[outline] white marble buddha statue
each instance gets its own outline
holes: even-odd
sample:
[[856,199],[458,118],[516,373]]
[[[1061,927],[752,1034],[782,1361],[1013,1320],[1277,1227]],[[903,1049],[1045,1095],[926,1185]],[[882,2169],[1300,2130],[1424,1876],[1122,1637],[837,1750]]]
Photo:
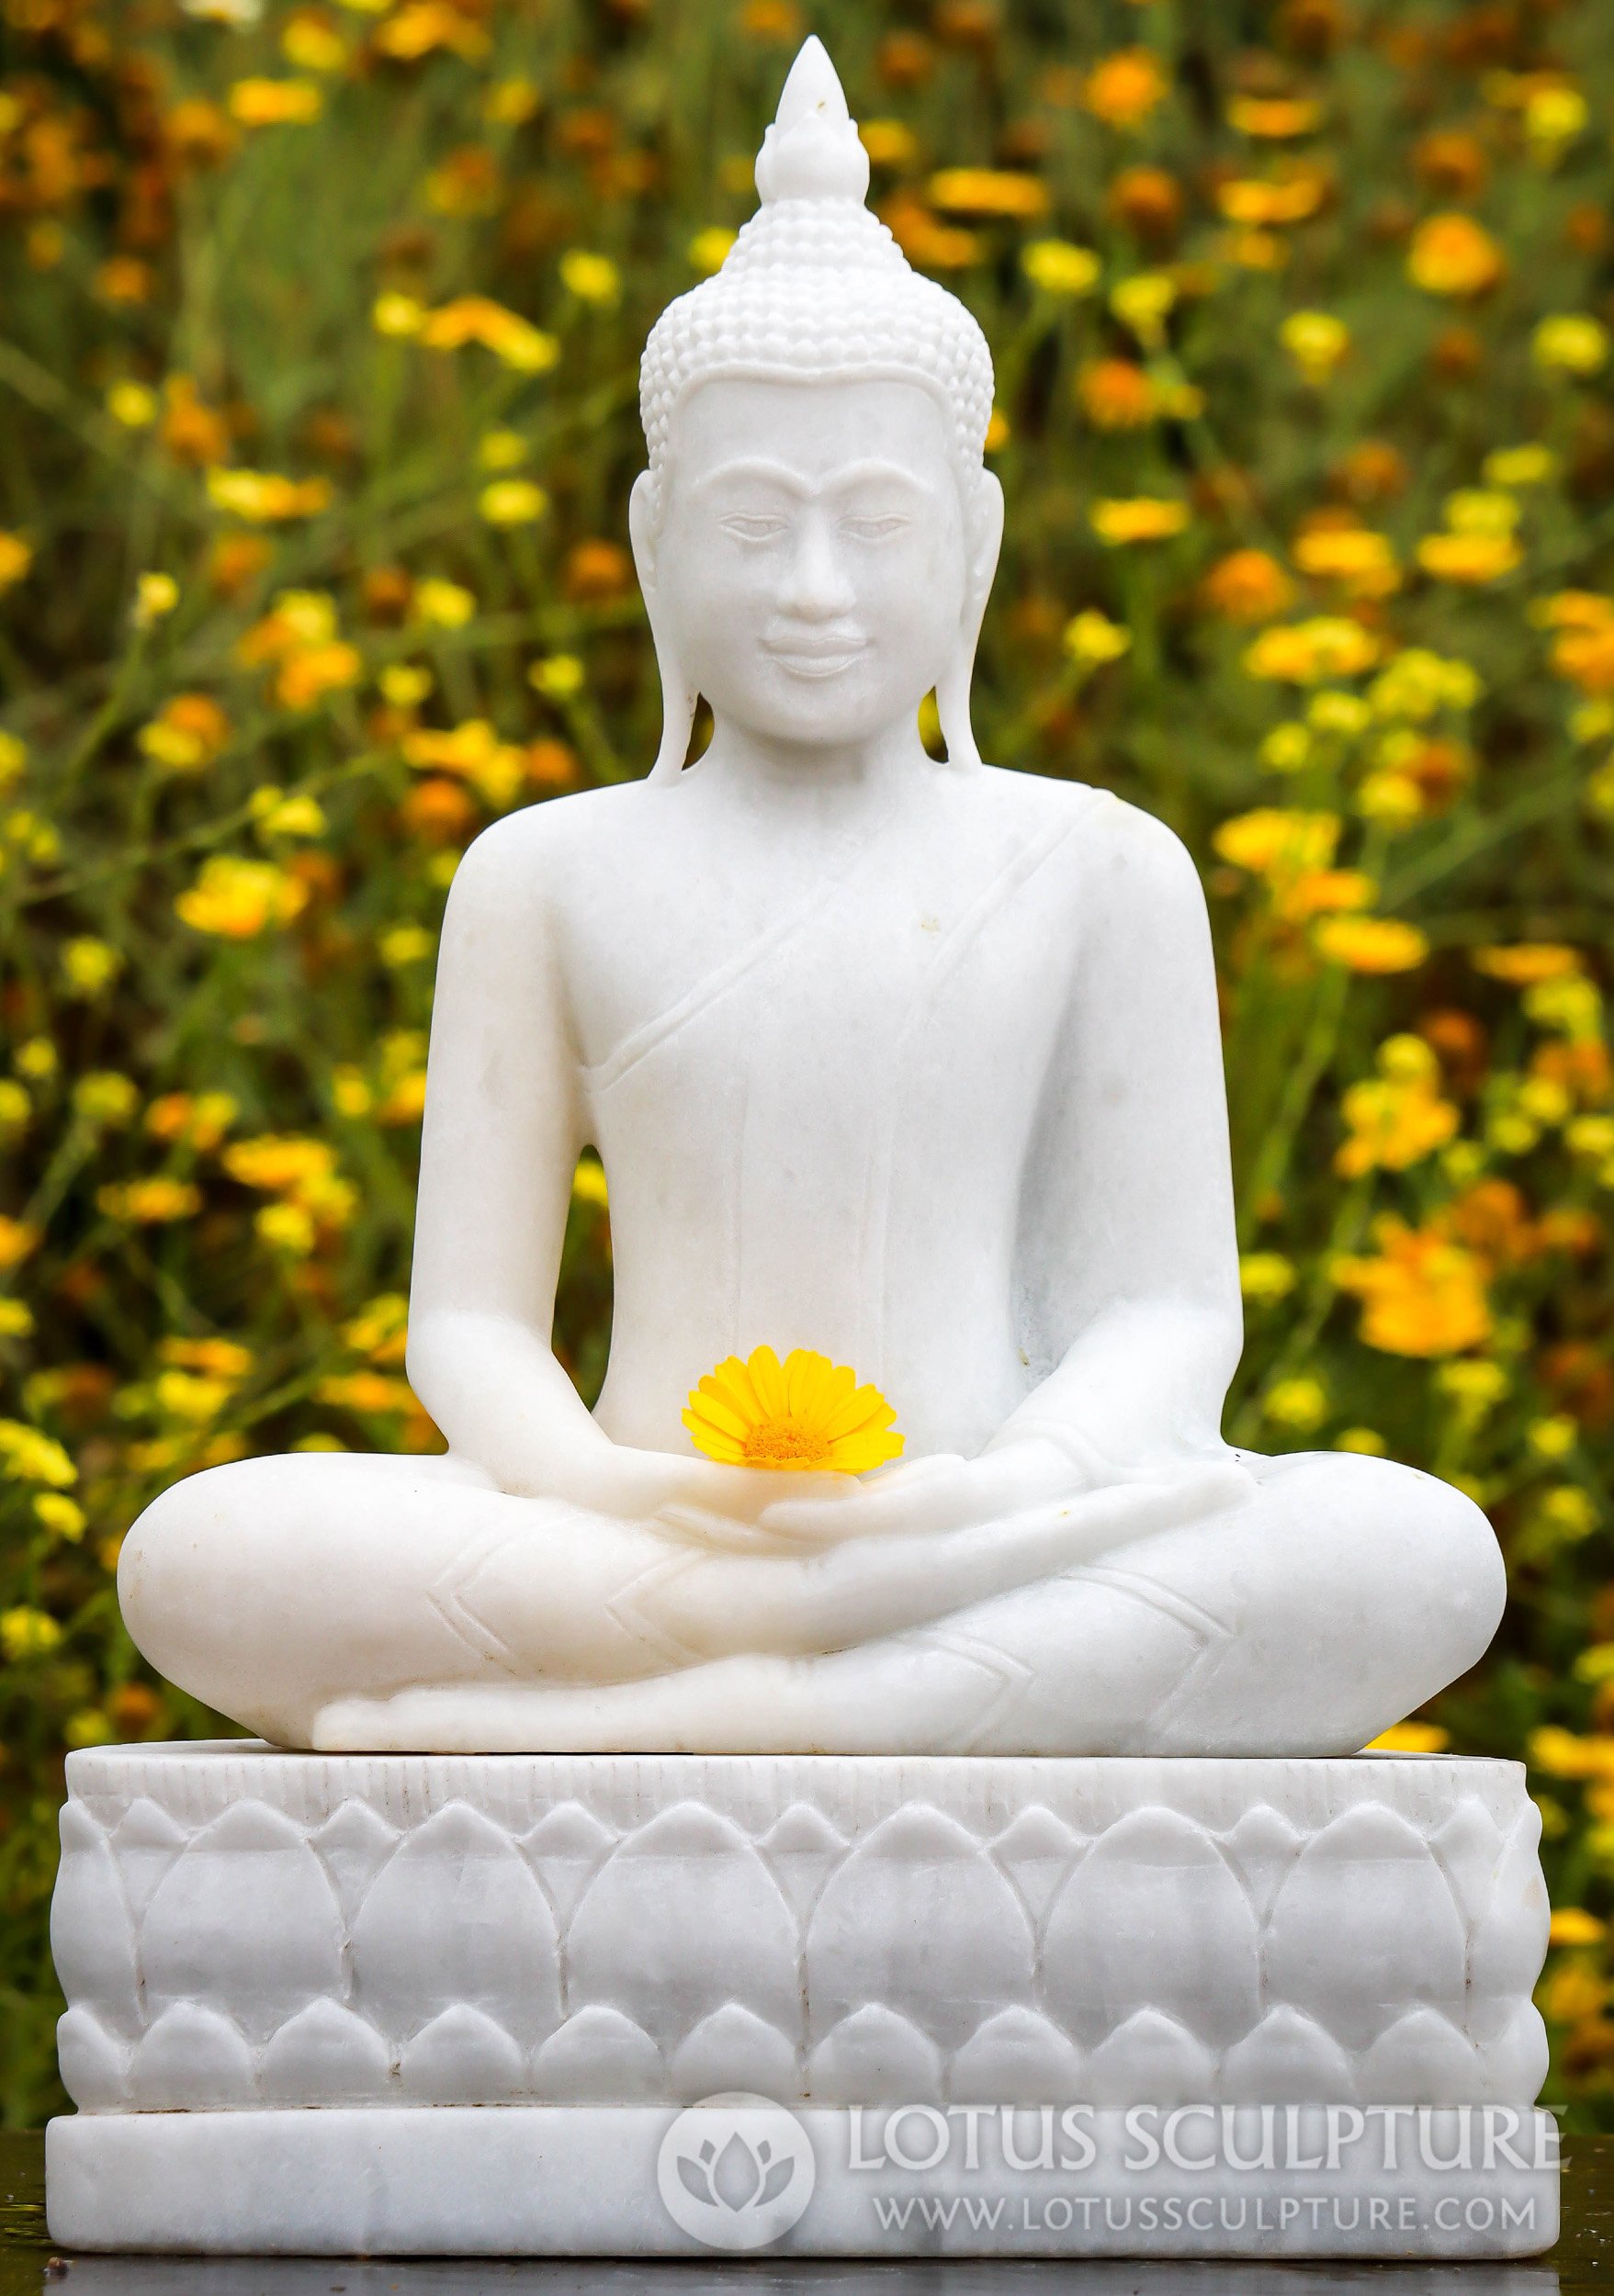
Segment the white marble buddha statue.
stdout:
[[[1352,1751],[1479,1659],[1501,1615],[1504,1572],[1487,1520],[1465,1496],[1417,1471],[1358,1455],[1259,1458],[1224,1445],[1219,1414],[1240,1347],[1240,1310],[1213,954],[1195,867],[1167,828],[1101,791],[983,765],[969,730],[970,670],[1000,536],[1001,491],[981,463],[992,376],[981,332],[955,298],[915,274],[863,204],[868,165],[827,56],[807,42],[757,164],[762,205],[719,272],[662,314],[642,366],[649,467],[634,489],[630,527],[665,692],[666,737],[647,780],[551,801],[500,821],[468,852],[448,901],[433,1028],[407,1361],[446,1458],[299,1455],[218,1467],[160,1496],[125,1542],[119,1592],[134,1640],[178,1684],[277,1742],[331,1750],[636,1750],[1230,1754]],[[762,1345],[814,1351],[881,1390],[906,1444],[901,1460],[863,1475],[704,1457],[686,1432],[685,1403],[704,1374]],[[609,1375],[591,1414],[550,1349],[554,1296],[575,1162],[592,1143],[607,1174],[615,1273]],[[949,754],[931,760],[915,718],[933,688]],[[683,765],[697,694],[716,721],[705,756]]]

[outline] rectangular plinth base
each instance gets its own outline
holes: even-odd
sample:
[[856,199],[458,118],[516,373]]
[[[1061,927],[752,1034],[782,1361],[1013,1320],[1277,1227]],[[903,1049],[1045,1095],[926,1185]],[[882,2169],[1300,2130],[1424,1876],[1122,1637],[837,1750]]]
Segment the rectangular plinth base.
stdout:
[[754,2099],[676,2112],[663,2107],[422,2108],[83,2117],[52,2124],[48,2153],[51,2237],[67,2247],[228,2254],[568,2256],[841,2256],[1493,2257],[1538,2254],[1558,2236],[1556,2131],[1549,2114],[1480,2108],[1358,2111],[1340,2107],[1031,2110],[781,2107]]

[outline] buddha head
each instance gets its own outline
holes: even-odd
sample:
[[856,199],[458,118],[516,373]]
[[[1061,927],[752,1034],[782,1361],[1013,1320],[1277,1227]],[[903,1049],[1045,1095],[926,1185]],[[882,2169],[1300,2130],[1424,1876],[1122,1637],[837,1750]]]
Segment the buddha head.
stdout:
[[979,764],[968,717],[972,664],[1002,531],[1002,492],[981,459],[993,396],[991,361],[979,326],[954,297],[911,269],[888,231],[864,207],[869,164],[830,59],[816,37],[798,54],[756,164],[761,206],[716,275],[669,306],[649,335],[641,367],[641,408],[649,464],[634,487],[629,523],[663,687],[664,728],[652,779],[675,779],[684,762],[697,697],[704,692],[717,720],[773,742],[815,748],[861,744],[913,715],[933,687],[951,764]]

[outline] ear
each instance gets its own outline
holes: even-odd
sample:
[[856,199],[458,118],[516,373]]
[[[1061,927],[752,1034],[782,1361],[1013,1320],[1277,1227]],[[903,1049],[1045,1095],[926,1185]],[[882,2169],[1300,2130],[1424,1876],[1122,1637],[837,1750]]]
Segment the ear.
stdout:
[[636,480],[629,501],[629,531],[636,568],[649,622],[662,694],[663,721],[660,747],[649,780],[662,784],[676,781],[683,769],[698,697],[685,677],[667,626],[656,580],[658,556],[653,523],[654,485],[648,470]]
[[969,525],[970,559],[965,624],[977,634],[999,560],[1004,527],[1004,498],[1001,485],[996,474],[984,468],[979,474]]
[[649,607],[655,589],[656,550],[652,522],[654,504],[654,482],[648,469],[639,474],[630,492],[628,520],[631,546],[638,581]]

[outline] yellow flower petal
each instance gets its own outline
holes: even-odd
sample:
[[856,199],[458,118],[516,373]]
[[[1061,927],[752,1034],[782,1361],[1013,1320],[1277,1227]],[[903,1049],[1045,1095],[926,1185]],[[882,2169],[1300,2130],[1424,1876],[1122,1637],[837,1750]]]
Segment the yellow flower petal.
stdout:
[[731,1356],[704,1376],[691,1394],[682,1419],[698,1450],[720,1461],[778,1470],[863,1472],[901,1454],[903,1438],[892,1430],[896,1411],[875,1386],[858,1384],[854,1371],[813,1350],[793,1349],[782,1363],[773,1349],[762,1346],[745,1360]]

